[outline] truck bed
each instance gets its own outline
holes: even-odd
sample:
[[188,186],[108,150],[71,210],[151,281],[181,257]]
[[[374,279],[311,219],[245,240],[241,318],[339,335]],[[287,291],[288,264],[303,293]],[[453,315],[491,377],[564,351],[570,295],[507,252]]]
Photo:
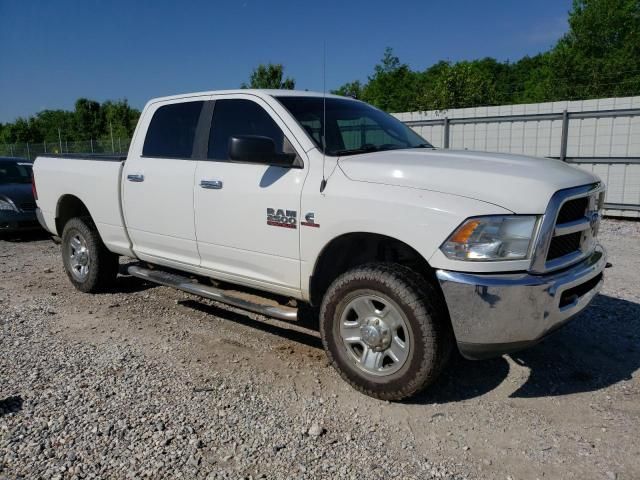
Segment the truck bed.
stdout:
[[121,175],[126,155],[76,154],[46,154],[37,156],[34,163],[34,177],[38,195],[37,202],[42,220],[50,232],[59,236],[63,233],[57,230],[56,217],[64,215],[65,205],[82,203],[91,216],[105,244],[111,250],[123,255],[131,255],[130,243],[126,232],[121,204]]

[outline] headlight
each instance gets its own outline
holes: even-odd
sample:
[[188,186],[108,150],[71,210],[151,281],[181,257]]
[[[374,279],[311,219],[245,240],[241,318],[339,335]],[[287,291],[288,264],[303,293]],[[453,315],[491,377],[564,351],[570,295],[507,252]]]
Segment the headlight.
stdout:
[[529,257],[529,249],[534,232],[538,217],[534,216],[527,216],[510,215],[506,216],[492,216],[469,218],[459,227],[454,232],[441,247],[442,252],[449,258],[457,260],[480,261],[521,260]]
[[15,207],[11,203],[6,200],[0,199],[0,211],[16,211]]

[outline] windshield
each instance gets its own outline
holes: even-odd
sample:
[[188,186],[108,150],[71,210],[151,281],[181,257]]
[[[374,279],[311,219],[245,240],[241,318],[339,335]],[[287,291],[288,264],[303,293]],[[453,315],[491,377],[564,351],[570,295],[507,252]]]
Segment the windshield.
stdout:
[[0,161],[0,184],[19,183],[31,183],[32,169],[32,165],[29,163],[22,163],[6,162]]
[[[413,148],[433,148],[427,141],[397,119],[363,102],[338,98],[281,96],[277,98],[289,111],[306,131],[320,150],[325,150],[326,155],[341,156],[376,151]],[[326,118],[326,134],[323,142],[323,118]],[[326,116],[323,116],[323,101],[326,101]]]

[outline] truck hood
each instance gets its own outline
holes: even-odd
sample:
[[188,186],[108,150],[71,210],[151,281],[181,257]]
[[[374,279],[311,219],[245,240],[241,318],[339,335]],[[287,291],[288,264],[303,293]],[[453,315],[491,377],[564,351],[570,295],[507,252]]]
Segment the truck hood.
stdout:
[[391,185],[435,191],[471,198],[494,204],[520,214],[543,214],[551,197],[558,190],[600,181],[597,176],[557,160],[509,154],[445,150],[410,149],[377,152],[339,158],[339,166],[350,180]]

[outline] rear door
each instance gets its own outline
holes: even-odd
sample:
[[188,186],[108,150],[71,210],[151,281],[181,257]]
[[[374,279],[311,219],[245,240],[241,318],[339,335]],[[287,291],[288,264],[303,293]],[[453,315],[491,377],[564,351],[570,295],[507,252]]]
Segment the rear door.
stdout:
[[[289,293],[300,290],[299,225],[301,193],[307,170],[302,162],[304,153],[282,121],[264,100],[250,95],[214,96],[213,117],[208,146],[208,159],[197,163],[195,179],[195,212],[196,232],[202,266],[231,281],[259,286],[264,285]],[[255,135],[272,138],[278,153],[293,153],[297,155],[296,166],[286,167],[266,164],[260,161],[235,162],[230,160],[228,148],[231,136]]]
[[186,264],[196,266],[200,263],[195,234],[193,203],[193,186],[198,148],[194,148],[196,135],[206,98],[178,100],[151,106],[146,111],[141,130],[146,132],[146,138],[138,140],[125,163],[123,175],[123,208],[127,227],[135,252],[141,259],[163,263]]

